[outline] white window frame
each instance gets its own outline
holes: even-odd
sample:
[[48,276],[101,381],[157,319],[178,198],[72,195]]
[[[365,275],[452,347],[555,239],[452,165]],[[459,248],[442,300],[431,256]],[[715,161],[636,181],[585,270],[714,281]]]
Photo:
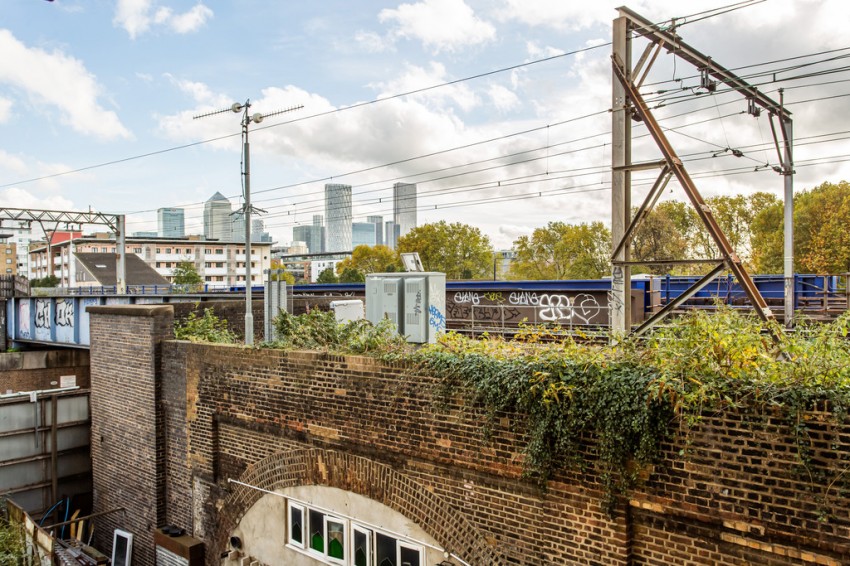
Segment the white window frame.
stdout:
[[401,553],[402,547],[417,552],[419,556],[419,566],[425,566],[425,560],[424,549],[422,546],[414,544],[398,539],[396,539],[397,543],[396,549],[397,557],[397,565],[402,566]]
[[351,530],[352,530],[351,543],[350,562],[353,566],[355,558],[355,533],[358,532],[366,536],[367,566],[372,566],[373,560],[373,540],[374,534],[372,530],[357,524],[352,523]]
[[[306,535],[307,511],[304,506],[287,500],[287,528],[286,535],[287,545],[297,548],[305,549],[307,536]],[[301,542],[293,540],[291,536],[291,522],[292,518],[291,511],[292,508],[299,510],[301,513]]]
[[[324,515],[324,523],[325,551],[324,557],[327,562],[331,564],[343,565],[348,564],[349,550],[349,543],[348,545],[349,536],[348,532],[349,528],[348,521],[342,518],[327,514]],[[343,540],[343,559],[332,558],[329,554],[330,540],[328,526],[329,522],[337,523],[342,526]]]

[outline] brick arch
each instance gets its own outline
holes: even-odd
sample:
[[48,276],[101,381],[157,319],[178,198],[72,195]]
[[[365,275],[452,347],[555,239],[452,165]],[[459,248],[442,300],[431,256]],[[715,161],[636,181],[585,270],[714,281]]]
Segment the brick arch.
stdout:
[[[496,565],[504,563],[504,559],[485,539],[475,526],[443,499],[430,491],[414,479],[386,465],[367,458],[336,451],[313,448],[277,453],[250,465],[238,480],[243,483],[269,491],[281,488],[311,485],[333,487],[359,494],[387,506],[415,522],[442,546],[469,564],[481,564]],[[218,557],[225,548],[230,534],[247,511],[264,495],[263,491],[231,483],[231,493],[225,500],[218,519],[209,556]]]

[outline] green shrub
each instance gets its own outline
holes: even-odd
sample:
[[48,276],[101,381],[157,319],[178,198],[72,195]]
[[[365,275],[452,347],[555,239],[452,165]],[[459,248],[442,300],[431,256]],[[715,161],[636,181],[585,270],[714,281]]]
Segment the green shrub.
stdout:
[[386,319],[375,325],[364,319],[338,324],[334,312],[313,309],[302,315],[293,315],[283,311],[273,320],[279,340],[273,346],[291,349],[320,349],[339,352],[357,354],[371,353],[381,355],[388,355],[401,352],[407,347],[404,338],[398,334],[395,325]]
[[203,316],[198,317],[195,312],[190,312],[187,318],[182,321],[175,321],[174,326],[174,334],[176,339],[197,342],[232,343],[236,343],[236,337],[234,333],[228,329],[226,320],[221,319],[215,315],[211,308],[205,308]]

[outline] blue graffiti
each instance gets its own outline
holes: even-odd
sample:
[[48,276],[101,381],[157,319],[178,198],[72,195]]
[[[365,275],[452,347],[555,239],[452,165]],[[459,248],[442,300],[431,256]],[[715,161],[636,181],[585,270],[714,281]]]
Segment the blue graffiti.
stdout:
[[438,331],[444,331],[446,327],[446,320],[445,316],[438,308],[433,305],[429,306],[429,315],[430,313],[429,322],[430,326],[434,328]]

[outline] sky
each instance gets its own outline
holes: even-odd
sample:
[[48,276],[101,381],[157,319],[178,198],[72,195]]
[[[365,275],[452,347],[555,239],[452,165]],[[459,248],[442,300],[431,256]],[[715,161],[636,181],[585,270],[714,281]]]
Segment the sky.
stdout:
[[[311,2],[139,0],[4,0],[0,21],[0,207],[92,211],[126,215],[128,232],[155,231],[157,207],[185,207],[187,233],[202,233],[202,204],[218,190],[239,207],[243,198],[241,114],[227,111],[197,119],[192,117],[250,102],[249,113],[276,114],[249,125],[251,198],[268,230],[281,246],[292,241],[292,228],[324,213],[323,188],[327,182],[352,184],[354,221],[378,214],[390,220],[394,182],[418,183],[418,222],[462,222],[478,227],[498,249],[508,249],[517,238],[554,221],[611,223],[611,24],[623,2],[562,0],[424,0],[412,2],[321,0]],[[651,21],[668,23],[675,17],[680,38],[779,101],[779,88],[794,120],[795,191],[850,178],[850,40],[843,29],[850,20],[850,3],[843,0],[690,1],[642,0],[624,4]],[[653,65],[641,90],[704,197],[768,191],[782,197],[784,179],[771,169],[778,162],[768,115],[748,116],[746,100],[739,93],[700,89],[699,70],[663,51]],[[634,123],[634,161],[660,159],[642,124]],[[657,172],[635,173],[633,202],[639,204]],[[681,188],[672,183],[663,198],[685,200]],[[642,39],[634,40],[635,60],[643,50]]]

